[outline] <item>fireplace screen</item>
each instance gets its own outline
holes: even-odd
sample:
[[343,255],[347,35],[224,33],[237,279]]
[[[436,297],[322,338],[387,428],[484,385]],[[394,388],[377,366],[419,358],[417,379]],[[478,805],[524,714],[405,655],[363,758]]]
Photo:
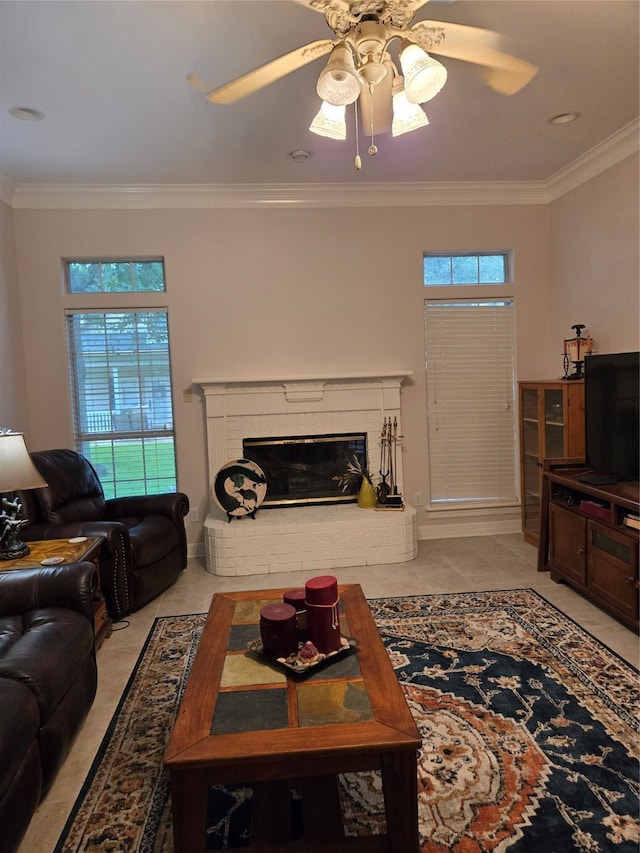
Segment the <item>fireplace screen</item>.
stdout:
[[267,477],[267,495],[261,507],[291,506],[351,502],[356,502],[358,488],[356,483],[344,493],[335,477],[341,475],[354,456],[365,466],[367,462],[366,443],[366,434],[359,433],[261,438],[251,438],[243,440],[243,455],[260,466]]

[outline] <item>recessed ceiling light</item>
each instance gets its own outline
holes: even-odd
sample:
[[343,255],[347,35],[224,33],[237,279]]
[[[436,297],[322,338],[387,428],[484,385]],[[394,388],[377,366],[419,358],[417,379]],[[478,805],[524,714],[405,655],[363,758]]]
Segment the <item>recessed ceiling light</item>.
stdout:
[[313,156],[311,151],[304,149],[297,149],[289,152],[289,157],[295,162],[303,162],[307,160]]
[[9,108],[8,112],[14,117],[18,119],[30,121],[38,121],[44,119],[45,117],[44,113],[36,109],[23,106],[16,106]]
[[556,115],[548,119],[547,122],[554,125],[560,125],[570,123],[574,121],[580,117],[580,112],[568,112]]

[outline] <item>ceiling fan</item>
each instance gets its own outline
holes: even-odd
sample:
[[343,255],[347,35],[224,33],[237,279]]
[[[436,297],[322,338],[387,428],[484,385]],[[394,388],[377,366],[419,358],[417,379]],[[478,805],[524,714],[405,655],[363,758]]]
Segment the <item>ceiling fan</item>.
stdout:
[[[535,65],[502,52],[502,36],[489,30],[459,24],[426,20],[411,25],[414,15],[428,0],[293,0],[323,14],[332,32],[332,38],[315,41],[294,50],[215,89],[205,86],[195,73],[186,78],[214,104],[232,104],[327,54],[331,55],[318,80],[317,91],[324,104],[309,129],[321,135],[341,139],[346,138],[345,107],[351,103],[360,108],[362,126],[371,137],[370,155],[377,153],[374,136],[391,130],[394,136],[428,124],[428,120],[420,105],[435,96],[446,83],[447,69],[430,54],[467,62],[478,67],[487,85],[500,94],[513,95],[525,86],[538,71]],[[397,63],[388,50],[396,41],[399,55]],[[356,169],[362,162],[356,153]],[[356,151],[358,146],[356,113]]]

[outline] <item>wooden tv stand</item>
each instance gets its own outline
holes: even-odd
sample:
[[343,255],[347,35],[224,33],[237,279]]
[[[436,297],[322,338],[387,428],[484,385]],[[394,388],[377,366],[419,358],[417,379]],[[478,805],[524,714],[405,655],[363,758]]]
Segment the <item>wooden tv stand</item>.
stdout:
[[545,461],[544,468],[542,519],[538,563],[538,570],[549,568],[551,578],[557,582],[564,581],[634,630],[639,631],[639,616],[638,597],[640,586],[638,573],[640,531],[624,523],[628,515],[640,517],[640,487],[638,482],[623,482],[615,484],[587,483],[581,478],[594,476],[594,472],[579,462],[568,465]]

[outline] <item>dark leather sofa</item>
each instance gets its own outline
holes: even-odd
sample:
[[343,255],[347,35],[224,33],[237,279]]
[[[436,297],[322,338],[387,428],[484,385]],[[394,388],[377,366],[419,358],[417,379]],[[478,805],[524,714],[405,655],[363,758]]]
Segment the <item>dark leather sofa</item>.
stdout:
[[64,539],[78,536],[99,537],[103,539],[100,554],[100,582],[110,616],[117,619],[145,605],[174,582],[187,565],[187,546],[184,518],[190,508],[187,496],[180,492],[155,495],[106,499],[98,475],[89,460],[74,450],[65,449],[31,452],[32,461],[48,485],[44,488],[18,492],[23,504],[23,513],[30,523],[20,531],[23,540]]
[[0,572],[0,853],[13,853],[18,847],[36,807],[47,792],[66,757],[95,697],[97,680],[91,596],[97,579],[94,564],[83,562],[54,567]]

